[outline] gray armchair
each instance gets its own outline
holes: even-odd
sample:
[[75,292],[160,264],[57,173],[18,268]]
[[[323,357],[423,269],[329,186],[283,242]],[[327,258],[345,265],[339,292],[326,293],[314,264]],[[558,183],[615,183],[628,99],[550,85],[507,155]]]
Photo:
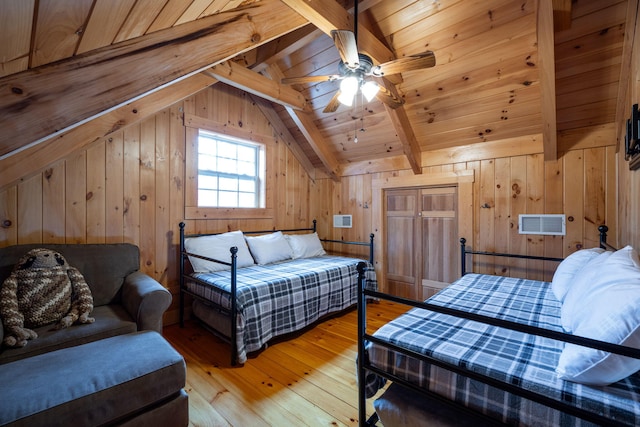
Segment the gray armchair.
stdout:
[[[26,244],[0,248],[0,283],[6,279],[19,259],[31,249],[43,247],[57,251],[65,257],[70,265],[77,268],[83,275],[91,290],[94,302],[94,309],[91,316],[97,320],[91,324],[74,325],[65,329],[55,330],[54,325],[48,325],[35,329],[39,337],[30,341],[23,348],[1,348],[0,353],[0,364],[6,363],[43,353],[137,331],[148,330],[162,332],[162,316],[171,303],[171,293],[151,277],[139,271],[140,259],[139,247],[131,244]],[[3,328],[0,328],[0,343],[3,336]]]

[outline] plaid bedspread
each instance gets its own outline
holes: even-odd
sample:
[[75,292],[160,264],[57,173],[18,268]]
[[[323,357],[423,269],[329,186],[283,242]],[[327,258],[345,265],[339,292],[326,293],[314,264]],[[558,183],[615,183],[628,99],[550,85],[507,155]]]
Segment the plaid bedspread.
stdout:
[[[626,425],[640,425],[640,377],[639,373],[606,387],[592,387],[558,379],[555,370],[563,346],[562,342],[420,309],[413,309],[374,332],[375,336],[406,348],[494,377],[559,400],[563,400]],[[587,422],[482,383],[369,343],[368,356],[372,365],[411,381],[444,396],[512,425],[537,426],[592,425]],[[474,274],[468,274],[429,299],[427,302],[560,331],[560,304],[553,295],[547,282]],[[367,397],[374,395],[383,382],[370,373],[368,380]]]
[[[238,308],[237,331],[238,359],[241,364],[245,362],[247,353],[261,349],[264,344],[274,337],[299,330],[309,325],[325,315],[343,310],[357,303],[357,263],[363,260],[347,257],[326,255],[318,257],[292,260],[263,266],[258,265],[237,269],[237,294]],[[197,273],[192,276],[205,281],[209,286],[200,285],[195,282],[186,282],[188,289],[198,295],[226,309],[230,309],[230,270],[211,273]],[[369,263],[366,273],[368,289],[378,289],[374,268]],[[228,292],[220,292],[220,288]]]

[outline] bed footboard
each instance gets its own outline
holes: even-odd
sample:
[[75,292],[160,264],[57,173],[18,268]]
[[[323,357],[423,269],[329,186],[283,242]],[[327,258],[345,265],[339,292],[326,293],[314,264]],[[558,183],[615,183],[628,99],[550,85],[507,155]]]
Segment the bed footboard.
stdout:
[[[358,359],[357,357],[359,426],[374,425],[377,419],[376,413],[369,420],[366,415],[367,383],[367,375],[374,375],[392,381],[418,393],[442,398],[405,380],[371,365],[367,353],[367,344],[372,343],[416,359],[481,382],[576,417],[601,425],[615,425],[613,421],[605,415],[599,415],[580,407],[573,406],[540,393],[522,388],[515,384],[472,371],[460,366],[413,351],[406,349],[367,333],[367,308],[366,299],[375,298],[440,313],[529,334],[548,338],[630,357],[640,359],[640,349],[606,342],[530,325],[439,305],[402,298],[376,291],[369,290],[361,283],[359,287],[358,304]],[[511,254],[498,254],[489,252],[471,251],[465,248],[465,240],[461,238],[463,275],[466,274],[464,259],[468,254],[514,257],[520,256]],[[609,249],[615,249],[606,243],[607,226],[600,226],[601,238],[599,243]],[[524,258],[558,261],[563,259],[544,257],[526,257]]]

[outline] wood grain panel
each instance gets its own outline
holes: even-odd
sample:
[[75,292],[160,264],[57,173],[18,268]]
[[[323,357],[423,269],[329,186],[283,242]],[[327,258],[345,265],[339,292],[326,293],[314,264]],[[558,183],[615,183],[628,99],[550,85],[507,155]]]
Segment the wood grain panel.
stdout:
[[[494,219],[495,205],[495,193],[494,189],[495,175],[495,161],[492,159],[480,161],[479,182],[479,197],[478,202],[479,206],[478,215],[478,227],[476,231],[477,237],[476,241],[481,243],[477,250],[490,251],[495,251],[495,223]],[[495,274],[494,258],[486,256],[478,259],[478,273]]]
[[[526,235],[519,234],[518,223],[518,216],[522,213],[526,213],[527,193],[528,186],[527,181],[527,156],[511,157],[510,180],[510,195],[511,199],[510,208],[510,214],[513,224],[509,231],[510,249],[510,253],[523,254],[527,254],[527,242]],[[517,277],[526,277],[527,273],[527,260],[517,259],[510,260],[510,275]]]
[[156,120],[158,116],[142,121],[140,128],[140,185],[139,189],[140,209],[139,228],[140,226],[140,248],[141,270],[155,278],[156,267],[155,262],[155,247],[156,239],[161,237],[156,235],[156,201],[155,197],[156,193],[156,178],[155,174],[156,162]]
[[52,165],[43,172],[43,191],[42,196],[43,212],[47,212],[43,216],[42,226],[43,234],[43,243],[65,243],[65,204],[60,202],[66,199],[65,188],[65,161],[61,160]]
[[124,132],[119,132],[105,139],[105,186],[106,190],[105,199],[105,242],[110,243],[118,243],[123,241],[124,219],[124,163],[123,159],[124,153]]
[[18,238],[18,230],[17,199],[18,189],[16,185],[0,192],[0,245],[7,246],[17,244]]
[[106,170],[105,141],[100,140],[88,149],[86,157],[88,173],[87,172],[86,199],[86,213],[87,217],[86,238],[86,243],[105,243],[106,227],[106,197],[105,190]]
[[[526,213],[544,213],[544,161],[546,157],[546,152],[545,155],[536,154],[527,156],[526,172],[527,174],[527,190]],[[527,235],[527,255],[544,256],[544,236],[540,235]],[[527,260],[527,278],[541,281],[544,277],[544,262],[536,260]]]
[[[510,231],[514,224],[514,220],[511,216],[511,191],[510,187],[511,171],[511,158],[500,158],[495,160],[494,191],[494,216],[495,248],[496,252],[509,253],[510,249],[509,245],[510,241]],[[495,268],[503,274],[508,275],[511,263],[511,259],[501,259],[500,265]],[[517,217],[515,223],[517,225]]]
[[116,3],[111,0],[95,0],[90,17],[77,49],[78,54],[86,52],[109,45],[112,43],[134,4],[137,0],[118,0]]
[[581,150],[566,152],[563,157],[564,167],[565,171],[564,194],[565,213],[567,216],[566,233],[563,253],[565,257],[579,249],[583,249],[584,223],[584,183],[585,179],[584,172],[584,162],[583,158],[584,154]]
[[124,189],[122,202],[123,206],[123,241],[140,246],[140,164],[140,124],[129,127],[122,132],[124,141],[123,153],[124,151],[123,164],[123,185]]
[[67,159],[65,170],[65,182],[66,186],[65,191],[65,237],[66,243],[86,243],[87,229],[87,221],[86,217],[87,207],[87,169],[86,164],[87,152],[82,150],[75,153]]
[[39,174],[26,180],[18,185],[17,221],[18,241],[19,244],[34,243],[41,241],[42,237],[42,220],[43,216],[42,203],[42,178]]
[[[562,159],[557,159],[556,161],[544,161],[544,212],[548,214],[557,214],[564,212],[562,191],[563,185],[563,174]],[[550,257],[563,258],[562,243],[561,245],[562,236],[544,236],[544,255]],[[551,281],[553,276],[552,274],[559,263],[553,262],[544,262],[545,281]]]
[[134,5],[124,23],[114,39],[114,43],[126,40],[144,35],[147,31],[165,5],[168,0],[137,0]]
[[93,0],[39,0],[38,5],[37,23],[33,49],[31,56],[31,67],[35,67],[53,62],[74,55],[78,44],[83,34],[82,30],[89,16]]
[[29,53],[35,0],[19,1],[5,2],[2,6],[2,13],[0,16],[0,40],[4,40],[0,47],[0,77],[19,72],[28,68]]

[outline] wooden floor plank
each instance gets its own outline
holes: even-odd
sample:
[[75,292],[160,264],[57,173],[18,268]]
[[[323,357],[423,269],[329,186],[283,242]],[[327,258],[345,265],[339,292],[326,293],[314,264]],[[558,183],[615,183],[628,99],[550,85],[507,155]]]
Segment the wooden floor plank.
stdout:
[[[323,321],[300,333],[272,343],[262,352],[251,355],[242,367],[230,367],[230,346],[203,329],[198,323],[189,320],[183,329],[173,324],[165,328],[164,335],[185,358],[187,366],[187,390],[189,394],[190,426],[196,427],[225,426],[358,426],[356,362],[357,348],[357,311],[351,310],[339,316]],[[388,302],[369,304],[367,324],[373,330],[405,311],[406,307]],[[373,413],[372,399],[367,401],[367,414]]]

